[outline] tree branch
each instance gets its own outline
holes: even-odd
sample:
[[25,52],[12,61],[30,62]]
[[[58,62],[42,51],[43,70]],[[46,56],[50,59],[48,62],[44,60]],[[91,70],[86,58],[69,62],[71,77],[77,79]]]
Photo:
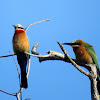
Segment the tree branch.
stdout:
[[99,94],[97,90],[97,72],[96,65],[94,64],[90,64],[91,68],[91,72],[90,70],[91,76],[88,78],[90,78],[91,86],[91,100],[99,100]]
[[13,59],[17,68],[19,80],[20,83],[20,75],[17,63],[14,57],[15,54],[13,54],[9,51],[12,56]]
[[0,89],[1,92],[14,96],[16,96],[16,94],[13,94]]
[[17,54],[12,54],[10,55],[0,56],[0,58],[12,56],[16,55]]

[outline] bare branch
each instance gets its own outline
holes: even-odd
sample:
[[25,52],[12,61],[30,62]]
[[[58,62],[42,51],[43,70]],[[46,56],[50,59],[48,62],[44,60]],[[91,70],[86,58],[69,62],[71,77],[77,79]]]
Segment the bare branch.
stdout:
[[[62,53],[56,52],[56,51],[52,51],[51,49],[50,51],[47,51],[48,55],[46,55],[45,56],[38,53],[36,49],[37,49],[38,46],[39,44],[38,42],[35,46],[34,45],[31,52],[34,53],[32,54],[33,55],[33,54],[36,54],[36,56],[38,57],[40,62],[42,62],[42,61],[46,61],[46,60],[60,60],[60,61],[65,61],[65,62],[68,62],[71,63],[71,61],[64,54],[61,54]],[[90,71],[91,70],[91,67],[88,64],[83,63],[75,59],[72,59],[74,62],[76,62],[78,65],[83,66]],[[31,54],[30,54],[31,55]],[[35,55],[34,55],[35,56]]]
[[36,55],[40,55],[36,50],[39,44],[38,42],[35,46],[34,45],[31,51],[31,53]]
[[37,55],[26,52],[25,53],[31,56],[38,57],[48,57],[52,54],[44,55]]
[[0,89],[1,92],[14,96],[16,96],[16,94],[9,93],[5,91],[1,90]]
[[[86,64],[75,59],[71,59],[71,57],[69,60],[69,55],[68,54],[66,55],[60,53],[55,51],[49,50],[51,51],[47,51],[48,55],[45,55],[45,56],[38,53],[37,50],[36,50],[39,44],[38,42],[35,46],[34,45],[31,52],[34,53],[29,55],[37,56],[38,57],[40,62],[48,60],[61,60],[67,62],[72,63],[73,60],[74,63],[76,67],[76,63],[77,64],[84,67],[90,71],[91,71],[91,67],[90,64]],[[58,42],[57,42],[62,50],[65,54],[67,53],[63,46]],[[87,73],[84,73],[84,69],[83,71],[78,65],[79,72],[81,69],[82,73],[83,73],[87,75],[88,77],[89,73],[85,72]],[[28,53],[27,52],[27,54],[28,54]],[[33,55],[34,54],[36,55]]]
[[31,59],[29,58],[28,62],[28,66],[27,75],[27,79],[29,75],[30,67]]
[[17,63],[12,53],[9,51],[12,56],[14,61],[17,68],[19,79],[20,82],[20,75]]
[[17,55],[15,54],[10,55],[0,56],[0,58],[12,56],[12,55],[15,56],[13,55]]
[[25,30],[26,32],[28,28],[33,25],[39,23],[46,21],[50,21],[50,19],[47,19],[40,21],[30,24],[29,24],[27,28],[25,28]]
[[17,100],[20,100],[19,96],[21,93],[23,89],[22,86],[19,91],[17,92],[19,93],[16,93]]
[[17,100],[20,100],[19,95],[20,94],[16,94]]
[[97,89],[97,70],[95,64],[90,64],[91,68],[91,73],[90,71],[91,75],[90,79],[91,83],[91,100],[99,100],[99,95]]

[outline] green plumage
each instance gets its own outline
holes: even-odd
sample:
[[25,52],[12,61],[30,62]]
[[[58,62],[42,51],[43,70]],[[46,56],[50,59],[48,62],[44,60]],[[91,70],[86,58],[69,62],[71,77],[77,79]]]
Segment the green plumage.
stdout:
[[[100,70],[97,58],[96,54],[92,46],[89,44],[85,42],[84,41],[84,45],[87,51],[91,57],[92,59],[94,64],[96,64],[96,66],[99,72],[100,72]],[[99,74],[99,76],[100,76],[100,75]]]

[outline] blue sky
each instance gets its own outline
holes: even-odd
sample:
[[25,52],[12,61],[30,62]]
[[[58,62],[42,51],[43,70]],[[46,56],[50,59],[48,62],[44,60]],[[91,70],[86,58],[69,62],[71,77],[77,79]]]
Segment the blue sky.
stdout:
[[[47,50],[53,50],[62,53],[62,52],[58,45],[56,41],[58,41],[61,43],[66,42],[70,42],[77,39],[81,39],[93,45],[97,55],[98,59],[99,62],[100,60],[100,52],[99,48],[100,34],[100,0],[16,0],[2,0],[0,4],[0,39],[0,56],[9,54],[10,50],[13,54],[12,43],[12,38],[14,33],[14,29],[12,25],[20,24],[24,26],[25,28],[31,23],[46,19],[51,19],[51,21],[45,22],[31,26],[27,31],[28,39],[29,37],[30,47],[30,52],[32,47],[33,46],[38,42],[40,43],[37,50],[43,55],[45,55]],[[39,64],[38,58],[34,57],[31,57],[31,67],[29,76],[28,81],[28,89],[24,89],[22,93],[23,99],[29,98],[32,100],[91,100],[90,89],[90,82],[88,78],[84,75],[82,74],[70,64],[60,61],[47,61],[40,63]],[[9,57],[5,58],[0,58],[0,89],[4,90],[11,93],[16,93],[19,89],[19,85],[18,76],[15,63],[14,62],[12,57]],[[12,96],[0,92],[0,96],[1,100],[16,100],[16,98]],[[74,54],[71,47],[69,46],[64,46],[68,53],[72,58],[75,58]],[[16,60],[16,55],[15,58]]]

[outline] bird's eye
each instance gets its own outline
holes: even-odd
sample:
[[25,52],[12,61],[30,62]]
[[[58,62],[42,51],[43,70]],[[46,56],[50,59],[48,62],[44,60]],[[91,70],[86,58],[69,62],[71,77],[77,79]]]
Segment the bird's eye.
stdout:
[[24,29],[23,27],[19,27],[17,28]]
[[80,42],[76,42],[75,45],[81,45]]
[[81,45],[80,42],[77,42],[77,45]]

